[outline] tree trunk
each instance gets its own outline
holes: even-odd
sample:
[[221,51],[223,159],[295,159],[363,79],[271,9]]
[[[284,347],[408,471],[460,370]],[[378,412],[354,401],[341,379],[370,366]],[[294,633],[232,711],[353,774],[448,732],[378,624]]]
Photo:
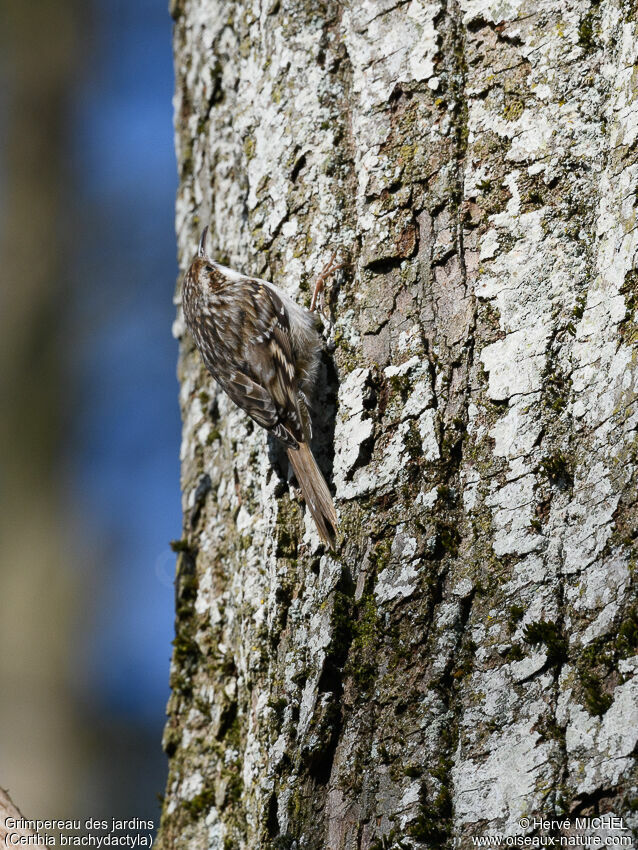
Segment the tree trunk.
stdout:
[[327,334],[336,346],[326,359],[316,399],[318,456],[336,491],[341,543],[336,556],[323,551],[277,447],[217,390],[179,320],[184,530],[178,549],[177,625],[166,741],[170,770],[160,839],[165,848],[364,848],[470,847],[472,835],[546,833],[533,816],[564,819],[609,811],[636,828],[637,624],[633,563],[636,517],[637,229],[636,14],[627,2],[365,2],[176,0],[176,129],[180,182],[176,218],[181,266],[190,262],[202,225],[211,222],[213,256],[247,273],[271,279],[304,304],[334,245],[349,262],[326,292]]

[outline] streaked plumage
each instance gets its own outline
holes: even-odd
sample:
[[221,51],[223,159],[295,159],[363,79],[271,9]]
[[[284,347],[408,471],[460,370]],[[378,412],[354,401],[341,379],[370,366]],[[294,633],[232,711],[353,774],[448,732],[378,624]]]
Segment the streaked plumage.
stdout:
[[184,277],[182,299],[186,322],[207,368],[231,399],[260,425],[284,443],[301,489],[323,540],[334,548],[336,528],[336,515],[330,493],[310,451],[311,423],[307,402],[315,381],[321,349],[321,338],[315,329],[313,316],[271,283],[242,275],[209,259],[205,253],[206,228],[202,235],[198,252]]

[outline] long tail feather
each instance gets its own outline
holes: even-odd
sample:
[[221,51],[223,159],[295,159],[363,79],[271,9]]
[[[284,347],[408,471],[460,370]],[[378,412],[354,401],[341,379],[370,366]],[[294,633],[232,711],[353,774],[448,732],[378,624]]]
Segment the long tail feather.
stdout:
[[287,453],[305,500],[316,524],[321,539],[334,551],[337,526],[337,518],[332,498],[322,474],[318,467],[307,443],[301,442],[298,449],[289,448]]

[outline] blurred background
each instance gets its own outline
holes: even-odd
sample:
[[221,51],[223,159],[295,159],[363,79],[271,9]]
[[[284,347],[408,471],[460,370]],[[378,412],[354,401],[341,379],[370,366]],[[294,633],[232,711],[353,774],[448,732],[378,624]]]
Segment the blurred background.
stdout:
[[176,274],[173,208],[176,180],[172,133],[172,88],[171,23],[165,3],[157,0],[0,0],[0,384],[0,782],[26,817],[159,818],[158,794],[164,793],[166,766],[161,746],[173,628],[173,556],[168,541],[181,536],[178,453],[180,432],[175,373],[176,347],[170,332]]

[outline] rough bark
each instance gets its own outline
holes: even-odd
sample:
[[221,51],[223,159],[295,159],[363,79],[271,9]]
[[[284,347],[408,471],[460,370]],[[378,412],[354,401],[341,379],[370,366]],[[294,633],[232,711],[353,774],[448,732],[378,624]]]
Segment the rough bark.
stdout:
[[163,847],[361,848],[471,846],[472,835],[524,833],[521,816],[614,812],[636,828],[637,644],[634,563],[636,516],[636,149],[636,12],[629,3],[471,0],[364,2],[186,0],[175,3],[176,131],[180,180],[176,228],[182,267],[190,260],[201,225],[211,222],[215,258],[280,284],[307,305],[313,278],[336,245],[350,258],[328,296],[334,354],[326,355],[318,402],[319,456],[335,487],[342,537],[336,557],[323,552],[276,447],[214,388],[179,319],[184,528],[178,561],[176,637],[165,745],[171,761],[161,836]]
[[0,787],[0,840],[5,846],[24,846],[35,845],[34,832],[22,823],[27,820],[17,808],[6,790]]

